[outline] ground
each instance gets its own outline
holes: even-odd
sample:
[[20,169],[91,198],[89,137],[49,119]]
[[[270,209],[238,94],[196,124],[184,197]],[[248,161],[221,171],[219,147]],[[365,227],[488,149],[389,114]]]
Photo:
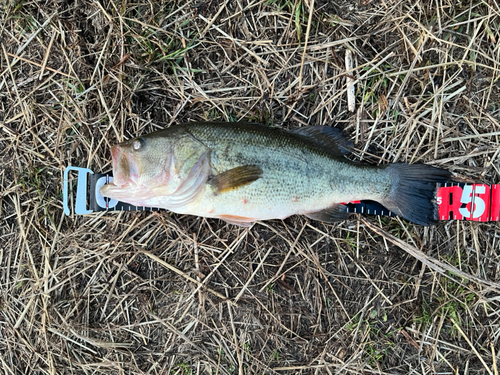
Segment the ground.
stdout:
[[[444,374],[498,374],[500,327],[500,229],[498,223],[446,221],[427,228],[396,218],[361,216],[332,225],[300,217],[260,222],[248,230],[216,220],[158,212],[130,212],[64,216],[62,208],[62,174],[66,165],[88,167],[99,173],[111,170],[110,146],[131,137],[187,121],[256,121],[287,129],[313,125],[337,126],[357,147],[351,158],[376,163],[402,162],[425,163],[448,169],[464,180],[499,183],[500,123],[500,7],[495,0],[336,1],[304,0],[148,1],[144,0],[32,1],[2,0],[0,9],[0,366],[5,374]],[[355,78],[355,112],[348,111],[346,82]],[[345,51],[352,51],[353,69],[345,68]]]

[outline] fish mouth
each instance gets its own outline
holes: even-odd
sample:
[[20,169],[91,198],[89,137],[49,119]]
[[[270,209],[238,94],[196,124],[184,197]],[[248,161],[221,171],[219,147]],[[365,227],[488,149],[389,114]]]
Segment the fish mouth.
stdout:
[[120,145],[116,145],[111,148],[112,161],[113,173],[113,182],[116,186],[121,187],[125,185],[130,184],[138,185],[138,181],[139,175],[138,171],[139,169],[137,166],[133,156],[128,152],[123,149]]
[[114,199],[123,200],[130,197],[130,195],[136,193],[141,190],[148,190],[143,186],[138,184],[138,170],[132,156],[119,145],[116,145],[111,147],[113,173],[113,178],[111,183],[105,185],[100,188],[100,195]]

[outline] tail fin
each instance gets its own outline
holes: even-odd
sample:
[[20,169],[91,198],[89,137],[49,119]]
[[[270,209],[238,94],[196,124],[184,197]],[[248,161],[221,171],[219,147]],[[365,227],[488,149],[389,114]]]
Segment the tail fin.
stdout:
[[444,183],[450,181],[452,176],[449,171],[426,165],[415,164],[413,165],[399,163],[388,165],[387,170],[392,176],[393,185],[387,198],[381,202],[386,208],[408,220],[421,225],[430,225],[436,223],[437,214],[437,205],[435,201],[437,188],[435,183]]

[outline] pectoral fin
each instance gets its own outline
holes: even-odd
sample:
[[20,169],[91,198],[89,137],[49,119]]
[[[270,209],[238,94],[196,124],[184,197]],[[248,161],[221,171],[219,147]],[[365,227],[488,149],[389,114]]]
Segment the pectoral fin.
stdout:
[[341,204],[336,204],[329,208],[316,212],[304,213],[304,215],[314,220],[323,221],[321,222],[331,223],[345,220],[349,219],[350,215],[346,210],[346,206]]
[[263,172],[261,168],[257,166],[253,165],[245,165],[228,170],[217,175],[211,178],[207,183],[215,187],[215,193],[218,194],[233,190],[252,183],[260,178]]

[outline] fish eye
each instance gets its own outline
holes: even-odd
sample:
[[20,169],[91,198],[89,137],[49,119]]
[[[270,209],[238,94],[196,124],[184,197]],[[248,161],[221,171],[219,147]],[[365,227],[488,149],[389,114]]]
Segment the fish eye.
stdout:
[[132,146],[135,151],[137,151],[143,148],[145,144],[145,140],[143,138],[139,138],[135,140],[134,141],[132,145]]

